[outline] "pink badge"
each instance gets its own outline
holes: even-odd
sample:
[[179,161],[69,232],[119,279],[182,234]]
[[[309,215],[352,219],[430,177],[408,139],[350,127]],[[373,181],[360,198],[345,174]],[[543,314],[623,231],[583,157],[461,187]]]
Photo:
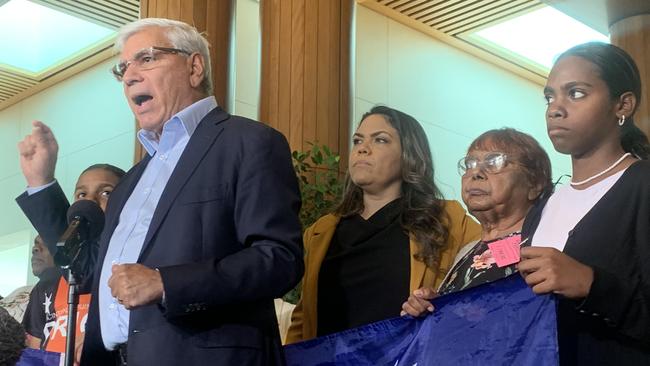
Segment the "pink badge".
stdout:
[[521,238],[519,235],[509,237],[487,244],[498,267],[504,267],[520,261],[520,246]]

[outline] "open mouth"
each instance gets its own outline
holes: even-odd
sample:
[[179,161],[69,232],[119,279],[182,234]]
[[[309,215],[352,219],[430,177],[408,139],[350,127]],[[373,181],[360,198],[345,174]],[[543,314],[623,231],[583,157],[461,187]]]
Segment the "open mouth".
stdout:
[[132,98],[133,102],[137,105],[140,106],[144,103],[152,99],[153,99],[153,97],[149,95],[137,95]]

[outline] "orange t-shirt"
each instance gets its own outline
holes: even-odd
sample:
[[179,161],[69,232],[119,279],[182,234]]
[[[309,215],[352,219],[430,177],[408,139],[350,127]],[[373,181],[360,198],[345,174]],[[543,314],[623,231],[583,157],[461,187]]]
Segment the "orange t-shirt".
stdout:
[[[43,330],[45,339],[45,350],[53,352],[64,353],[67,339],[68,299],[68,285],[63,276],[61,276],[58,285],[54,301],[54,309],[55,315],[54,319],[46,323]],[[76,333],[76,339],[79,339],[85,331],[91,294],[79,295],[79,302],[77,310]]]

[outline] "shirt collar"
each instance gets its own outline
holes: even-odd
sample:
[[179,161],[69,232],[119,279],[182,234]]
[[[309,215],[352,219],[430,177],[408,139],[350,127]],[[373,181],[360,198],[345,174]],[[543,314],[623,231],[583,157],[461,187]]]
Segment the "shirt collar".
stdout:
[[[162,133],[164,135],[166,130],[176,123],[180,124],[189,137],[192,135],[203,118],[212,110],[218,106],[216,100],[213,96],[209,96],[196,102],[175,114],[171,119],[164,123]],[[140,129],[137,134],[138,139],[149,155],[153,156],[158,149],[161,136],[152,131]]]

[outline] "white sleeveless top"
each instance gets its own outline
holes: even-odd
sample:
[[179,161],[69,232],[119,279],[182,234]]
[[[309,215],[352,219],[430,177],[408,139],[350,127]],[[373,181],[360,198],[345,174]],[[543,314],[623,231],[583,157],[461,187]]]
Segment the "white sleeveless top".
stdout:
[[579,190],[574,188],[568,184],[557,189],[549,199],[543,210],[540,222],[533,236],[532,246],[547,247],[553,247],[563,252],[568,236],[568,234],[576,225],[591,209],[611,188],[619,179],[625,170],[623,170],[583,190]]

